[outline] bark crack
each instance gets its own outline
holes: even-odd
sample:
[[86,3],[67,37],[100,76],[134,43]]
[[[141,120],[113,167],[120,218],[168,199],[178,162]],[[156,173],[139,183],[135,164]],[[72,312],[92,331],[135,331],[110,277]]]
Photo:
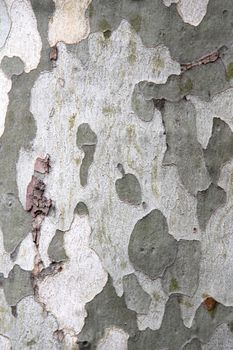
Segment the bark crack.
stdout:
[[198,66],[216,62],[217,60],[221,58],[222,50],[223,49],[222,47],[212,52],[192,62],[185,63],[181,63],[181,71],[182,73],[193,68]]

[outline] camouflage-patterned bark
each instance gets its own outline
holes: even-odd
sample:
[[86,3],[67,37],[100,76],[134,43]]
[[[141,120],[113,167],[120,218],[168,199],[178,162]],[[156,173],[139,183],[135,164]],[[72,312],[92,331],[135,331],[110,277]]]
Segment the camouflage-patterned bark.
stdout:
[[0,300],[0,350],[67,350],[84,349],[95,350],[233,350],[233,21],[233,0],[0,0]]

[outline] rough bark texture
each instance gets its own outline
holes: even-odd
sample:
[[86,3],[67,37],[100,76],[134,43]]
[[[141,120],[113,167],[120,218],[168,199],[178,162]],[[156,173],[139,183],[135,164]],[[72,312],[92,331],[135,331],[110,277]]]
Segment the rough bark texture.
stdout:
[[233,0],[0,0],[0,308],[0,350],[66,350],[233,350],[233,71]]

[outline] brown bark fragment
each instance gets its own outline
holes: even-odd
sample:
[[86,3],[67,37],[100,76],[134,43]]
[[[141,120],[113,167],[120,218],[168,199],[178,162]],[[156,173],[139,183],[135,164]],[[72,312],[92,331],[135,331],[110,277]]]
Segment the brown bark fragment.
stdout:
[[57,46],[54,46],[50,48],[50,54],[49,56],[51,61],[56,61],[58,57],[58,51]]
[[197,66],[204,64],[212,63],[216,61],[220,58],[220,50],[217,50],[203,57],[202,57],[196,61],[187,63],[182,63],[181,66],[181,71],[183,72],[191,69]]
[[[46,186],[44,182],[35,175],[33,175],[31,180],[27,187],[26,202],[26,210],[31,212],[32,220],[32,230],[33,240],[37,245],[39,242],[39,238],[41,226],[44,219],[48,214],[51,207],[52,203],[51,199],[47,199],[44,195],[44,193]],[[38,157],[35,163],[34,170],[39,173],[44,174],[49,172],[49,157],[48,155],[43,159]]]
[[34,169],[37,173],[38,172],[42,174],[49,173],[49,155],[45,155],[47,156],[44,159],[39,157],[38,157],[35,162]]
[[211,311],[215,309],[213,308],[215,308],[217,303],[216,300],[211,297],[207,297],[203,302],[203,305],[207,311]]

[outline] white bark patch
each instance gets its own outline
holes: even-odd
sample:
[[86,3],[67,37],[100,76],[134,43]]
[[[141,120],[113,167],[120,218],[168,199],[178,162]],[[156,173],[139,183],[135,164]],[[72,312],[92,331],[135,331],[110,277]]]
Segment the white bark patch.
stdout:
[[12,348],[10,340],[7,337],[0,335],[0,349],[3,350],[11,350]]
[[213,119],[214,117],[219,118],[226,122],[229,126],[233,132],[232,104],[233,92],[233,88],[229,88],[229,89],[214,96],[211,102],[207,102],[197,97],[191,96],[189,98],[195,107],[196,111],[197,130],[197,134],[198,140],[202,145],[203,148],[206,148],[210,137],[211,137],[212,131]]
[[25,72],[30,72],[31,70],[36,68],[40,60],[40,55],[42,44],[40,36],[37,27],[37,22],[31,6],[30,1],[26,0],[7,0],[6,2],[10,18],[11,18],[12,24],[10,32],[6,42],[4,46],[0,52],[0,61],[5,56],[11,57],[16,56],[22,59],[25,65]]
[[58,325],[55,319],[52,315],[45,313],[42,308],[34,299],[35,298],[31,296],[23,299],[17,304],[17,318],[13,318],[10,328],[6,334],[11,340],[13,349],[23,350],[29,347],[37,349],[41,349],[58,350],[58,344],[53,335],[54,331],[58,330]]
[[97,350],[110,350],[108,349],[115,350],[127,350],[127,342],[129,335],[121,329],[114,327],[105,330],[105,334],[103,338],[99,343],[97,347]]
[[[159,208],[170,221],[170,215],[176,204],[183,214],[178,216],[175,229],[170,233],[178,236],[182,234],[179,225],[185,225],[191,220],[190,231],[186,230],[186,238],[191,240],[192,234],[193,217],[184,215],[190,208],[185,201],[178,204],[176,195],[173,199],[170,191],[175,191],[181,186],[177,175],[169,172],[168,178],[164,179],[161,163],[166,149],[166,142],[160,113],[156,110],[153,120],[149,123],[142,122],[132,111],[131,100],[134,85],[143,80],[148,80],[158,84],[165,83],[170,74],[180,74],[180,65],[172,60],[167,47],[145,48],[137,35],[126,21],[122,21],[118,28],[107,40],[102,33],[94,33],[88,37],[90,56],[85,68],[76,56],[66,51],[65,45],[59,43],[58,48],[59,53],[56,65],[52,72],[41,73],[32,90],[31,109],[37,125],[37,133],[33,146],[33,152],[21,151],[17,167],[20,202],[24,203],[27,183],[23,178],[26,169],[32,169],[36,155],[49,154],[51,161],[51,170],[46,179],[46,197],[52,199],[55,209],[55,214],[46,219],[42,226],[41,234],[40,252],[46,267],[50,262],[46,253],[49,243],[57,229],[64,231],[70,230],[74,208],[78,202],[83,201],[88,207],[92,229],[90,246],[96,251],[104,268],[111,276],[118,295],[123,294],[122,281],[123,276],[133,272],[128,256],[128,245],[131,233],[136,222],[152,209]],[[73,287],[72,280],[66,285],[66,278],[61,276],[72,276],[73,272],[78,273],[72,265],[76,255],[82,257],[89,248],[80,246],[80,241],[70,262],[65,267],[61,274],[47,279],[41,292],[47,306],[58,317],[60,322],[68,327],[81,328],[85,315],[84,306],[88,299],[83,298],[77,303],[75,288],[82,288],[79,284]],[[76,135],[78,126],[86,122],[97,136],[97,142],[93,162],[90,167],[86,187],[81,187],[79,173],[84,154],[76,145]],[[115,190],[115,181],[122,176],[116,166],[121,162],[127,174],[132,173],[137,177],[142,189],[142,200],[146,202],[146,209],[141,205],[136,207],[120,201]],[[151,183],[151,165],[156,156],[158,160],[158,170],[154,178],[154,188],[158,187],[158,197],[153,193]],[[67,288],[65,293],[72,293],[67,306],[62,306],[65,298],[58,295],[57,291]],[[91,283],[91,276],[87,272],[81,285]],[[77,305],[79,315],[67,318]],[[162,315],[157,320],[152,319],[153,327],[158,328]],[[161,313],[164,308],[165,300],[161,298]],[[189,201],[194,200],[185,192],[184,197]],[[70,233],[74,230],[73,224]],[[65,237],[71,234],[67,232]]]
[[56,232],[56,227],[58,223],[58,219],[51,215],[47,217],[46,216],[41,228],[40,237],[40,243],[38,248],[41,259],[43,262],[45,267],[49,266],[51,262],[48,255],[48,251],[49,245],[52,239]]
[[12,262],[10,258],[10,254],[7,253],[4,248],[3,239],[3,234],[1,230],[0,231],[0,271],[5,275],[3,276],[7,277],[9,272],[13,266]]
[[34,266],[34,261],[36,254],[36,250],[35,245],[32,238],[32,234],[30,232],[21,243],[20,246],[16,261],[15,263],[19,265],[22,269],[30,271],[33,270]]
[[2,48],[5,43],[11,27],[11,22],[10,18],[8,14],[7,8],[4,0],[1,0],[0,3],[0,48]]
[[65,328],[73,331],[77,333],[80,332],[84,324],[84,320],[86,316],[85,304],[93,299],[96,294],[100,293],[107,281],[107,273],[104,271],[100,260],[94,251],[89,248],[89,239],[91,231],[87,217],[80,218],[76,216],[72,225],[70,231],[66,232],[64,237],[66,253],[70,260],[66,263],[65,262],[63,271],[52,277],[46,278],[39,286],[39,291],[40,299],[46,306],[47,310],[51,311],[56,317],[59,323],[60,328]]
[[17,261],[13,262],[10,257],[10,254],[5,251],[3,241],[3,235],[1,229],[0,232],[0,270],[4,275],[6,278],[13,267],[17,263],[22,269],[30,271],[33,269],[34,265],[34,260],[36,253],[35,247],[33,242],[31,233],[28,234],[25,239],[21,242],[17,256],[16,260]]
[[63,341],[64,345],[62,350],[68,350],[72,349],[76,350],[77,348],[77,340],[78,342],[77,336],[67,333],[65,333],[64,339]]
[[179,14],[182,18],[185,23],[188,23],[194,26],[198,26],[201,22],[206,14],[209,0],[163,0],[165,6],[169,6],[173,3],[177,3],[177,10]]
[[56,8],[53,18],[49,21],[49,34],[48,32],[50,46],[54,46],[58,42],[62,41],[68,44],[72,44],[77,43],[84,39],[88,36],[90,30],[88,18],[87,19],[85,13],[91,0],[54,0]]
[[[29,72],[37,67],[39,63],[42,44],[40,36],[37,27],[37,22],[29,0],[5,0],[9,12],[5,14],[5,22],[7,21],[8,15],[11,21],[11,27],[6,39],[4,45],[0,50],[0,64],[4,56],[12,57],[15,56],[21,58],[25,66],[25,72]],[[11,80],[6,77],[0,69],[0,97],[1,101],[0,112],[0,138],[4,131],[5,118],[9,100],[8,97],[8,93],[11,88]]]
[[[4,73],[0,70],[0,102],[1,100],[0,107],[0,138],[2,134],[3,134],[5,125],[5,118],[9,101],[8,94],[11,88],[11,80],[6,77]],[[1,51],[0,53],[1,55]]]
[[[1,335],[11,340],[9,348],[9,341],[4,341],[1,336],[0,342],[1,350],[15,349],[20,350],[25,350],[30,344],[32,348],[41,349],[47,349],[54,350],[58,349],[58,344],[53,336],[53,332],[58,329],[58,325],[54,317],[45,313],[40,305],[36,302],[32,296],[22,299],[17,305],[17,318],[12,315],[11,309],[6,302],[3,290],[0,288],[0,299],[1,321]],[[6,348],[2,347],[2,342]]]

